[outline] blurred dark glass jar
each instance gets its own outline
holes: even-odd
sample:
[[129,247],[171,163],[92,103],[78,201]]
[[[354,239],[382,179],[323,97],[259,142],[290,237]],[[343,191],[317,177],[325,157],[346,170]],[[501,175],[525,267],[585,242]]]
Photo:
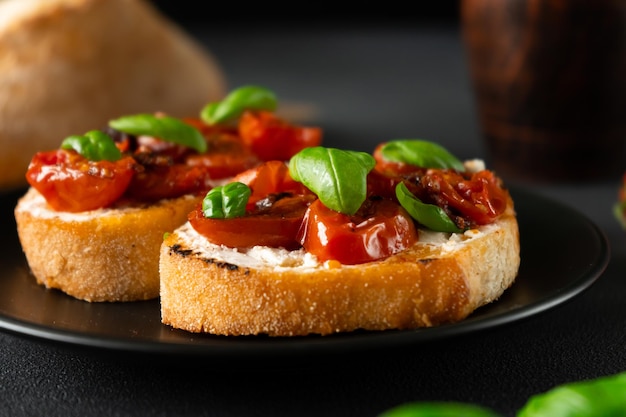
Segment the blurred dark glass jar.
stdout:
[[626,0],[461,0],[462,31],[477,108],[490,166],[504,178],[523,181],[558,182],[595,181],[619,178],[626,168]]

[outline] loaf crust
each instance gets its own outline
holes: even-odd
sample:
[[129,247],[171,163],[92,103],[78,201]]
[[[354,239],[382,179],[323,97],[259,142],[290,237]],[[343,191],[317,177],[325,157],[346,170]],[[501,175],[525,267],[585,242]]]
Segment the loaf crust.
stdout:
[[59,213],[49,207],[40,193],[31,187],[18,202],[15,211],[18,235],[30,268],[38,283],[48,288],[58,289],[76,298],[91,302],[137,301],[156,298],[159,294],[159,249],[165,233],[173,230],[185,222],[189,211],[198,203],[199,197],[187,196],[169,200],[163,200],[155,204],[117,207],[112,209],[103,209],[79,213]]
[[[460,321],[479,307],[496,300],[514,282],[520,263],[518,225],[512,201],[505,213],[495,224],[469,231],[462,235],[435,234],[437,239],[430,239],[427,232],[421,231],[422,240],[410,249],[386,259],[361,265],[306,265],[306,256],[294,253],[283,265],[261,264],[234,250],[210,244],[195,234],[188,223],[164,239],[160,259],[162,323],[191,332],[203,332],[221,335],[254,335],[287,336],[317,334],[325,335],[356,330],[410,329]],[[445,236],[445,242],[436,240]]]
[[222,99],[226,89],[226,80],[222,69],[213,55],[145,0],[2,0],[0,4],[0,144],[4,152],[0,153],[0,190],[20,188],[27,185],[24,176],[30,160],[37,151],[57,149],[62,138],[106,126],[109,120],[128,114],[162,111],[178,118],[195,114],[208,102]]

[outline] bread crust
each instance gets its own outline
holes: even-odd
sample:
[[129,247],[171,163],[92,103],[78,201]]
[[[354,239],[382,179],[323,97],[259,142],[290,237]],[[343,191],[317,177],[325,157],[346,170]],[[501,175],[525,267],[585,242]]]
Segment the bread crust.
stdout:
[[179,117],[197,114],[206,103],[223,98],[226,88],[225,76],[215,57],[170,20],[161,14],[145,0],[0,0],[0,144],[0,190],[20,188],[27,185],[24,176],[30,160],[36,151],[56,149],[63,138],[105,126],[109,120],[128,114],[160,111]]
[[19,239],[31,270],[38,283],[48,288],[58,289],[76,298],[91,302],[108,302],[144,300],[156,298],[159,294],[159,250],[165,233],[171,231],[186,221],[188,212],[198,203],[199,197],[186,196],[175,199],[163,200],[155,204],[128,206],[77,213],[59,213],[49,207],[40,193],[31,187],[18,202],[14,211]]
[[383,260],[359,265],[277,267],[231,262],[226,247],[207,254],[196,240],[191,241],[183,230],[190,230],[187,224],[163,241],[160,259],[162,323],[191,332],[204,332],[221,335],[250,335],[289,336],[315,334],[325,335],[356,330],[410,329],[460,321],[479,307],[496,300],[514,282],[520,263],[519,231],[513,204],[510,200],[508,210],[492,225],[469,231],[463,235],[455,235],[445,243],[419,242],[408,250]]

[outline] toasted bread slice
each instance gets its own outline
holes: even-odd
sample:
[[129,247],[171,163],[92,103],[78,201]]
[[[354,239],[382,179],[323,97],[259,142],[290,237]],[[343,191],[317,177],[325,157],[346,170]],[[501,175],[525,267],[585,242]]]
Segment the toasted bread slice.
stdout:
[[321,264],[303,250],[290,251],[260,247],[239,251],[210,243],[187,223],[168,236],[163,242],[160,259],[162,323],[191,332],[204,332],[221,335],[254,335],[287,336],[317,334],[325,335],[356,330],[410,329],[460,321],[479,307],[496,300],[515,280],[520,262],[519,232],[513,202],[509,201],[508,209],[495,223],[459,234],[447,234],[420,230],[420,241],[408,250],[379,261],[356,265]]
[[148,205],[129,205],[77,213],[58,212],[49,207],[41,194],[31,187],[18,202],[15,209],[18,235],[30,268],[38,283],[48,288],[58,289],[76,298],[92,302],[136,301],[157,298],[159,294],[159,250],[165,233],[170,232],[185,222],[189,211],[196,205],[201,197],[187,196],[162,201]]
[[178,117],[193,115],[208,102],[222,99],[226,91],[225,75],[216,58],[205,48],[145,0],[2,0],[0,4],[0,114],[0,145],[4,149],[0,156],[0,190],[26,186],[24,173],[33,154],[38,151],[57,148],[61,138],[105,126],[109,120],[126,114],[160,111]]

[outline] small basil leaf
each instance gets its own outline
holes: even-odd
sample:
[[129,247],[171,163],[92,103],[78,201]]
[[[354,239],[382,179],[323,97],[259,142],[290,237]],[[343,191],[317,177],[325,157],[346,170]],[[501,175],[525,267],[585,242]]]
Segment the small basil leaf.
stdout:
[[122,158],[121,152],[117,147],[114,141],[110,136],[103,132],[98,130],[92,130],[83,135],[72,135],[63,140],[61,147],[63,149],[72,149],[87,159],[94,161],[106,160],[109,161],[116,161]]
[[381,149],[383,157],[390,161],[399,162],[425,168],[452,169],[463,172],[465,168],[462,162],[443,147],[435,143],[429,141],[417,140],[396,140],[386,143]]
[[518,417],[569,416],[589,416],[620,417],[626,415],[626,373],[620,373],[589,380],[573,382],[558,386],[546,392],[532,396],[517,414]]
[[377,417],[501,417],[500,415],[487,408],[476,405],[456,402],[416,402],[412,403],[408,403],[397,406],[382,413]]
[[272,111],[277,108],[277,99],[275,93],[266,88],[257,86],[244,86],[230,92],[222,101],[207,104],[202,110],[200,115],[203,121],[209,124],[217,124],[227,122],[236,119],[246,110],[265,110]]
[[404,207],[414,220],[429,229],[440,232],[456,233],[463,232],[449,217],[442,208],[432,204],[428,204],[424,203],[412,194],[408,189],[405,184],[401,182],[396,187],[396,195],[402,207]]
[[206,105],[201,111],[200,116],[203,121],[209,124],[214,125],[218,123],[216,120],[219,118],[214,115],[219,112],[217,111],[221,104],[221,102],[213,102]]
[[138,114],[136,115],[125,116],[109,121],[109,126],[119,131],[134,135],[144,135],[153,136],[165,141],[171,142],[191,148],[201,153],[207,152],[207,142],[201,133],[197,129],[177,118],[166,116],[157,116],[150,114]]
[[367,175],[375,165],[375,160],[371,155],[361,152],[322,147],[317,146],[304,149],[291,158],[289,164],[289,172],[293,179],[302,183],[317,195],[320,200],[326,207],[345,214],[354,214],[365,200],[367,192]]
[[210,218],[218,218],[225,219],[244,216],[246,212],[246,206],[252,190],[246,185],[240,182],[232,182],[225,185],[215,187],[209,191],[203,200],[202,205],[202,210],[205,217]]

